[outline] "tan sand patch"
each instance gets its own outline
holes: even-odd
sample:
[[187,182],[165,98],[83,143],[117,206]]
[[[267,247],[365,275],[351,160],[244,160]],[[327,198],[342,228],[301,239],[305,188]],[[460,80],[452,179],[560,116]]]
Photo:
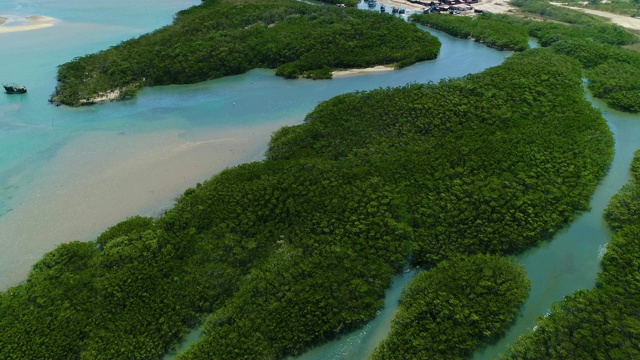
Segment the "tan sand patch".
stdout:
[[624,15],[616,14],[608,12],[596,10],[582,8],[576,7],[566,6],[560,3],[556,3],[552,2],[551,4],[558,6],[580,11],[590,14],[605,18],[613,23],[625,28],[633,30],[640,30],[640,19]]
[[120,134],[116,132],[100,132],[83,135],[60,149],[53,160],[43,169],[40,178],[30,185],[34,190],[20,204],[0,218],[0,261],[1,265],[0,291],[24,280],[33,264],[58,244],[75,240],[91,240],[110,226],[137,214],[153,215],[172,205],[175,199],[188,188],[206,180],[216,173],[226,168],[262,157],[272,133],[284,125],[300,122],[299,120],[286,120],[276,123],[198,133],[196,138],[184,139],[180,130],[141,134]]
[[7,17],[0,17],[0,34],[5,33],[36,30],[50,27],[55,25],[60,20],[50,17],[34,15],[25,18],[25,23],[20,25],[11,25],[11,23]]
[[380,65],[374,67],[357,69],[339,70],[333,71],[332,76],[335,78],[342,77],[346,77],[360,75],[376,73],[391,71],[395,69],[393,66]]

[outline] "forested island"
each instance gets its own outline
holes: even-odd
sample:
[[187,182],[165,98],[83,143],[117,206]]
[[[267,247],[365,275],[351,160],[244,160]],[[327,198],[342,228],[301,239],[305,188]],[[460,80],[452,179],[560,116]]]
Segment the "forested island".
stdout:
[[528,37],[536,38],[542,47],[552,47],[557,52],[571,56],[580,61],[585,70],[584,76],[589,80],[589,88],[593,95],[604,100],[610,107],[629,112],[640,112],[640,52],[624,48],[620,46],[638,43],[638,37],[616,25],[605,22],[595,16],[552,5],[548,2],[536,0],[511,0],[511,4],[518,7],[521,13],[517,16],[490,14],[474,17],[443,16],[432,14],[420,14],[412,15],[413,21],[430,26],[461,38],[472,38],[493,47],[503,50],[521,51],[527,48]]
[[377,65],[390,65],[401,68],[417,62],[436,58],[441,44],[435,37],[396,17],[349,8],[315,5],[293,0],[204,0],[202,4],[180,12],[176,16],[173,24],[141,37],[129,40],[98,53],[82,56],[60,66],[58,72],[58,85],[50,101],[59,104],[75,106],[103,101],[131,98],[141,87],[174,84],[188,84],[246,72],[255,68],[276,68],[276,74],[288,78],[305,77],[315,79],[329,79],[335,69],[365,68]]
[[546,49],[524,52],[483,73],[442,82],[342,95],[320,104],[302,125],[282,128],[273,138],[265,161],[235,167],[184,193],[174,208],[158,219],[134,218],[112,227],[94,242],[74,242],[60,246],[35,265],[27,281],[0,296],[0,357],[15,358],[31,357],[112,359],[119,358],[157,358],[176,343],[180,336],[206,316],[205,336],[182,357],[188,359],[279,357],[299,352],[365,323],[374,316],[393,274],[403,268],[408,260],[427,268],[460,255],[516,253],[543,241],[572,220],[577,211],[586,210],[591,192],[605,173],[612,156],[612,136],[601,116],[583,99],[580,64],[570,58]]
[[500,337],[506,328],[514,322],[521,306],[528,296],[529,284],[524,268],[512,259],[494,255],[474,255],[457,257],[443,261],[433,268],[419,274],[404,290],[399,311],[394,319],[391,333],[376,349],[371,359],[435,359],[449,360],[466,358],[478,347]]
[[[554,305],[548,315],[539,318],[533,332],[520,338],[500,359],[640,359],[640,345],[636,340],[640,335],[640,324],[638,294],[638,241],[640,234],[640,152],[636,152],[631,168],[631,181],[612,198],[604,215],[614,234],[602,259],[602,271],[598,276],[596,288],[592,290],[581,290]],[[606,23],[594,16],[554,6],[545,1],[525,0],[512,0],[511,4],[518,6],[524,15],[517,17],[487,14],[475,19],[456,17],[442,17],[427,15],[413,15],[414,20],[464,38],[472,38],[498,48],[521,51],[527,36],[536,37],[541,45],[572,57],[581,63],[592,94],[602,99],[611,107],[630,112],[640,112],[640,53],[620,46],[637,44],[638,37],[617,26]],[[592,3],[578,5],[627,13],[637,13],[638,7],[628,3]],[[535,20],[525,18],[533,14]],[[513,30],[505,33],[505,26]]]
[[[25,282],[0,294],[0,358],[103,359],[161,358],[191,328],[204,322],[205,335],[180,359],[276,359],[295,354],[361,326],[376,315],[392,276],[408,265],[426,268],[404,294],[400,311],[391,335],[373,355],[376,360],[421,353],[444,359],[464,358],[476,347],[496,339],[511,323],[529,288],[523,270],[508,257],[549,239],[589,206],[589,198],[607,170],[613,156],[613,137],[602,116],[584,97],[582,80],[586,73],[594,84],[598,83],[592,72],[611,61],[589,67],[588,54],[630,54],[618,46],[634,39],[605,33],[598,39],[564,35],[567,25],[541,22],[538,38],[543,48],[519,51],[499,66],[462,78],[340,95],[318,105],[299,126],[284,127],[273,136],[265,160],[231,168],[186,191],[161,218],[134,217],[111,227],[94,241],[64,243],[37,262]],[[634,182],[613,200],[606,217],[617,233],[603,261],[598,290],[580,292],[560,305],[532,334],[515,344],[506,356],[514,358],[567,358],[566,354],[595,354],[588,346],[596,347],[611,358],[636,358],[637,308],[634,284],[637,271],[633,239],[638,238],[637,190]],[[169,27],[60,67],[61,97],[66,71],[87,72],[82,63],[117,57],[122,48],[136,54],[138,42],[165,42]],[[368,12],[296,3],[293,8],[308,9],[310,18],[331,22],[340,29]],[[413,35],[415,26],[372,14],[361,18],[389,22],[389,34],[398,26],[435,57],[439,45],[429,36]],[[516,38],[532,32],[526,20],[487,16],[486,28],[514,26]],[[247,42],[272,30],[259,13],[241,28]],[[69,104],[124,86],[100,75],[94,93],[83,89]],[[209,19],[208,6],[241,6],[246,3],[217,1],[179,13],[175,23],[202,11],[203,19]],[[179,83],[199,81],[187,68],[162,80]],[[306,15],[296,13],[282,22],[294,33]],[[401,332],[432,334],[409,343]],[[296,76],[320,69],[300,66]],[[282,1],[281,15],[287,18],[289,2]],[[578,326],[586,316],[593,320],[583,329]],[[278,38],[296,37],[283,29]],[[80,79],[65,83],[78,90]],[[316,8],[326,10],[328,15],[313,15]],[[131,89],[160,83],[135,83]],[[496,35],[485,28],[485,40]],[[638,178],[638,159],[632,169]],[[606,307],[611,313],[592,311]],[[425,291],[436,286],[441,292]]]
[[554,306],[550,315],[539,319],[535,331],[519,339],[502,359],[606,359],[640,359],[640,345],[637,340],[640,336],[640,319],[637,312],[640,307],[640,283],[638,262],[640,258],[640,171],[640,151],[638,151],[631,165],[632,179],[619,193],[612,198],[605,214],[605,219],[614,231],[614,235],[602,260],[602,271],[599,275],[597,287],[593,290],[579,291]]

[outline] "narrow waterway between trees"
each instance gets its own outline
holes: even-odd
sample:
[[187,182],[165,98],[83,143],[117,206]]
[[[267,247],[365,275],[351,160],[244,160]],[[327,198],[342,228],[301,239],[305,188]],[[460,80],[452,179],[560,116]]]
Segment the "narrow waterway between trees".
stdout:
[[[602,216],[610,198],[629,180],[629,168],[635,150],[640,149],[640,115],[629,114],[611,109],[585,92],[587,98],[593,106],[601,110],[614,135],[615,143],[615,156],[608,173],[596,190],[591,201],[591,211],[582,214],[567,228],[557,233],[554,238],[518,256],[517,260],[524,265],[531,283],[531,290],[529,298],[523,306],[518,320],[498,342],[475,352],[471,359],[478,360],[488,360],[505,351],[519,336],[532,330],[538,317],[546,315],[550,310],[552,304],[580,289],[589,289],[594,288],[597,274],[600,270],[600,260],[606,249],[606,245],[610,240],[610,232]],[[372,352],[376,344],[388,334],[393,313],[397,311],[399,295],[406,284],[405,277],[400,276],[395,279],[385,298],[385,306],[378,316],[363,328],[346,335],[334,341],[314,349],[294,359],[301,360],[317,360],[366,359]],[[530,40],[530,46],[534,47],[538,44]]]
[[[524,265],[532,285],[530,295],[517,321],[497,343],[477,351],[472,358],[476,360],[491,359],[503,351],[521,335],[532,330],[538,317],[543,316],[550,310],[552,304],[580,289],[590,289],[594,287],[597,273],[600,269],[600,260],[610,239],[610,233],[602,217],[603,212],[609,200],[629,179],[628,167],[633,156],[633,152],[640,147],[636,140],[640,137],[640,116],[624,113],[610,109],[603,103],[585,94],[594,106],[602,111],[614,135],[615,141],[615,157],[607,175],[598,187],[591,200],[591,210],[582,214],[567,228],[557,233],[554,238],[518,256],[517,260]],[[510,54],[498,52],[468,40],[461,40],[430,29],[422,28],[438,37],[443,44],[439,59],[415,65],[409,68],[382,74],[366,75],[329,81],[349,81],[350,87],[365,90],[381,86],[401,85],[403,81],[424,82],[465,75],[466,66],[476,72],[498,64]],[[403,289],[415,275],[415,271],[396,276],[387,292],[384,307],[375,318],[363,327],[328,343],[315,348],[300,356],[289,359],[306,360],[366,359],[373,351],[375,347],[390,332],[390,325],[398,306],[398,300]],[[186,336],[179,349],[167,355],[164,359],[173,359],[179,353],[185,350],[203,334],[197,329]],[[325,88],[326,82],[317,82],[318,88]],[[536,41],[530,41],[531,47],[536,47]],[[408,78],[407,74],[413,74],[415,78]],[[428,74],[428,79],[418,74]]]

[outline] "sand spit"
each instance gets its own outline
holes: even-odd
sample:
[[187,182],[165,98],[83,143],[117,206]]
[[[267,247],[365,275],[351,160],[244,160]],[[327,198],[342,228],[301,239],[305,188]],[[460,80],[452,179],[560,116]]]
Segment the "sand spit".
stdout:
[[55,25],[59,20],[51,17],[35,15],[23,17],[19,16],[5,16],[0,17],[0,34],[4,33],[35,30],[51,27]]
[[34,189],[14,209],[0,218],[0,246],[3,250],[0,254],[0,262],[5,268],[0,269],[0,292],[25,280],[31,266],[56,245],[74,240],[92,240],[103,231],[122,220],[139,214],[149,216],[161,214],[162,210],[171,207],[177,197],[187,189],[228,167],[261,158],[272,133],[283,126],[301,122],[290,119],[275,123],[199,133],[187,140],[184,133],[179,130],[140,134],[123,134],[115,132],[100,132],[83,135],[62,147],[30,188]]
[[602,11],[583,8],[577,7],[566,6],[561,3],[552,2],[551,4],[558,6],[580,11],[608,19],[611,22],[625,28],[633,30],[640,30],[640,19],[628,16]]
[[508,0],[486,0],[472,5],[474,9],[482,10],[496,14],[503,14],[511,12],[517,12],[517,8],[511,5]]
[[334,78],[345,77],[360,75],[376,73],[391,71],[395,69],[393,66],[381,65],[375,67],[356,69],[340,70],[333,71],[332,75]]

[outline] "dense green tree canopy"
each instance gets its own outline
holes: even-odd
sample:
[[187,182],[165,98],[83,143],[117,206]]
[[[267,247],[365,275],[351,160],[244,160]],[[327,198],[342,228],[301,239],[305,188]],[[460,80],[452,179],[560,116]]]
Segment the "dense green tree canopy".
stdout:
[[445,360],[464,359],[478,346],[498,337],[515,320],[519,309],[528,295],[529,283],[522,266],[515,263],[513,259],[492,255],[476,255],[469,257],[459,257],[439,263],[436,267],[417,275],[404,291],[399,311],[393,321],[390,336],[376,348],[371,360],[394,359],[440,359]]
[[314,78],[330,78],[332,69],[361,68],[386,64],[402,67],[421,61],[436,58],[440,47],[439,40],[399,18],[353,8],[315,5],[293,0],[211,0],[178,13],[173,24],[135,39],[128,40],[101,52],[80,57],[59,67],[58,76],[59,84],[51,101],[71,105],[90,103],[97,97],[112,93],[118,98],[130,97],[142,86],[192,83],[245,72],[254,68],[275,68],[277,75],[292,78],[303,76]]
[[523,14],[533,14],[542,17],[543,22],[502,15],[486,14],[475,18],[432,14],[422,15],[413,15],[412,19],[422,24],[439,29],[455,36],[464,38],[471,37],[488,45],[502,49],[520,51],[526,49],[528,36],[537,38],[541,46],[553,48],[557,52],[576,58],[585,68],[585,75],[589,82],[589,87],[594,96],[603,99],[610,107],[631,112],[640,112],[640,53],[619,47],[638,42],[637,36],[616,25],[608,23],[596,17],[574,10],[562,8],[540,0],[514,0],[510,3],[518,7]]
[[465,38],[472,38],[489,46],[502,50],[522,51],[529,48],[528,41],[529,36],[528,32],[528,28],[519,21],[507,15],[498,15],[487,13],[480,16],[473,17],[467,16],[452,16],[436,14],[412,14],[411,20],[430,27],[441,30],[456,37]]
[[185,354],[184,359],[273,359],[296,353],[363,324],[375,315],[393,273],[405,266],[407,260],[430,267],[462,255],[516,253],[543,241],[588,207],[589,198],[612,158],[613,139],[602,117],[584,100],[579,63],[547,49],[525,51],[482,73],[435,84],[413,84],[398,88],[346,94],[319,104],[302,125],[283,128],[272,139],[266,161],[234,167],[185,192],[174,208],[157,220],[136,217],[111,228],[94,242],[66,244],[50,252],[35,267],[26,282],[0,295],[0,358],[130,359],[159,357],[177,342],[182,335],[206,316],[205,334],[200,343]]
[[520,338],[502,358],[509,359],[640,359],[640,344],[637,340],[640,336],[640,268],[638,264],[640,257],[640,183],[640,152],[637,152],[632,164],[632,180],[616,195],[612,198],[604,216],[615,233],[602,259],[602,271],[598,276],[598,285],[594,290],[580,291],[553,306],[549,316],[538,319],[534,332]]

